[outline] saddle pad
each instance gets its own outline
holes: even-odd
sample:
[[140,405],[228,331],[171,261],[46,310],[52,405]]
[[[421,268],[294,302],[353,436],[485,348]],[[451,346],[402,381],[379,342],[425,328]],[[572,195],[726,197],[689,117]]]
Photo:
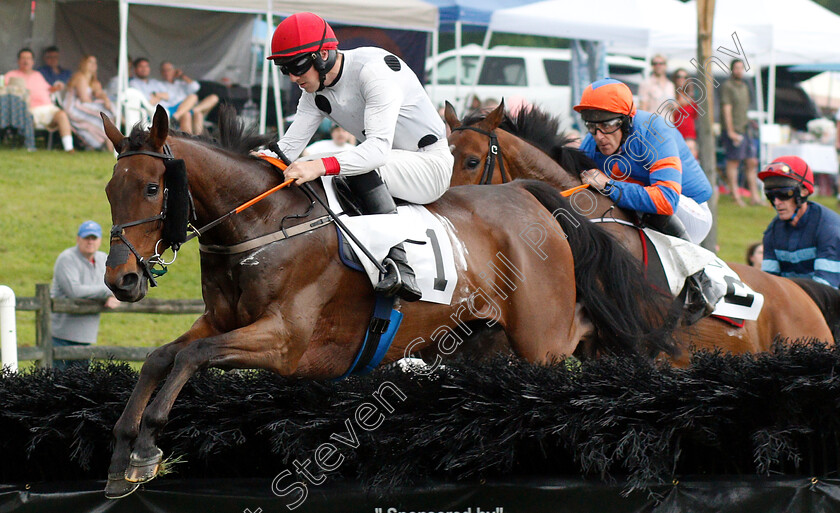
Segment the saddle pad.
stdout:
[[[391,247],[405,241],[404,245],[409,263],[415,273],[417,283],[421,290],[423,301],[449,305],[457,283],[457,276],[452,245],[447,229],[439,218],[420,205],[404,205],[397,208],[397,214],[382,214],[358,216],[340,215],[342,221],[379,262],[385,259]],[[346,238],[356,253],[373,285],[377,284],[380,278],[378,269],[359,249],[353,241]],[[335,193],[331,177],[322,177],[330,208],[335,212],[340,212],[341,208]]]
[[710,251],[682,239],[665,235],[646,227],[644,232],[655,247],[667,279],[670,292],[676,296],[684,286],[686,278],[703,269],[715,286],[726,292],[723,297],[716,305],[712,315],[745,320],[756,320],[763,306],[764,300],[763,295],[754,291],[740,280],[739,276],[722,260]]

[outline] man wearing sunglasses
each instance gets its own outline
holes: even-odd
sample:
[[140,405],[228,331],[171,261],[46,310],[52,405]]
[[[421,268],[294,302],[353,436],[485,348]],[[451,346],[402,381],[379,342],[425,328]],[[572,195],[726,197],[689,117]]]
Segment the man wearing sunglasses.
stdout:
[[[387,214],[396,212],[394,197],[418,204],[426,204],[437,200],[448,189],[454,160],[445,137],[445,125],[414,72],[399,58],[382,49],[369,47],[339,52],[337,39],[331,27],[320,17],[311,13],[298,13],[284,20],[273,34],[270,59],[303,91],[293,123],[278,144],[280,150],[291,160],[296,160],[308,143],[325,116],[355,136],[360,144],[330,157],[292,163],[284,173],[287,178],[295,178],[298,185],[325,175],[339,175],[361,201],[364,214]],[[404,248],[401,243],[390,251],[389,258],[395,265],[376,287],[377,292],[398,295],[407,302],[421,299],[413,271],[407,264]]]
[[808,201],[807,197],[814,192],[814,179],[812,170],[804,160],[795,156],[784,156],[776,159],[757,175],[764,183],[766,196],[778,213],[764,233],[764,257],[761,269],[769,273],[787,277],[805,277],[836,288],[840,285],[840,215],[822,205]]
[[638,212],[645,224],[671,235],[680,236],[696,244],[703,241],[712,226],[712,216],[706,202],[711,197],[712,189],[706,176],[678,131],[657,115],[636,109],[631,92],[627,85],[615,79],[602,79],[587,86],[575,110],[580,112],[589,132],[579,148],[597,163],[598,167],[581,173],[582,180],[613,199],[619,207]]

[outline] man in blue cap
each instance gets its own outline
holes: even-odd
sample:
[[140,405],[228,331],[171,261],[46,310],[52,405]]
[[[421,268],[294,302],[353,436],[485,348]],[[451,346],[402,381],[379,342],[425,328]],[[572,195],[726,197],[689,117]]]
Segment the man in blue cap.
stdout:
[[[102,228],[95,222],[90,220],[82,223],[77,232],[76,245],[63,251],[56,260],[51,291],[51,298],[66,298],[104,300],[105,308],[113,308],[120,304],[107,287],[104,281],[106,254],[98,250],[101,244]],[[52,313],[51,318],[53,346],[73,346],[95,344],[99,326],[99,314],[84,314]],[[83,360],[68,361],[56,360],[53,367],[63,369],[71,365],[87,366],[89,361]]]

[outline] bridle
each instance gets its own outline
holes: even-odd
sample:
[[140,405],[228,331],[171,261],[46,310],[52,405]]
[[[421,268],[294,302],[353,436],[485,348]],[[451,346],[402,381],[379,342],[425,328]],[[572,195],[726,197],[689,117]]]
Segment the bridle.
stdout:
[[490,139],[487,155],[485,159],[485,165],[479,185],[487,185],[492,183],[495,167],[495,161],[498,156],[500,172],[503,184],[508,181],[504,166],[504,159],[502,158],[501,149],[495,131],[487,131],[476,127],[463,125],[450,130],[453,132],[467,130],[471,130],[486,136]]
[[[124,235],[125,228],[157,221],[166,222],[169,200],[169,189],[168,184],[163,191],[163,202],[161,212],[154,216],[121,224],[115,225],[111,228],[110,235],[111,239],[117,238],[121,240],[136,259],[144,275],[149,281],[152,287],[158,286],[155,278],[164,275],[167,271],[166,266],[171,264],[176,260],[178,250],[182,243],[169,243],[174,255],[170,261],[165,261],[159,251],[159,247],[163,239],[159,239],[155,245],[155,253],[147,261],[143,258],[129,240]],[[144,155],[161,159],[165,162],[174,161],[174,156],[168,144],[162,146],[163,153],[146,150],[127,151],[118,155],[116,160],[136,155]],[[195,218],[195,211],[192,196],[188,190],[189,216]],[[188,240],[198,235],[198,231],[191,227],[193,232],[185,239]],[[155,266],[160,266],[160,269],[155,269]]]
[[[201,236],[224,221],[261,201],[270,195],[294,183],[294,179],[288,179],[198,228],[190,224],[197,219],[195,206],[186,178],[186,172],[182,160],[175,159],[168,144],[163,144],[163,153],[146,150],[129,151],[119,154],[117,159],[137,155],[143,155],[163,160],[167,169],[164,178],[166,185],[163,192],[163,204],[161,212],[154,216],[113,226],[111,230],[111,239],[118,238],[135,257],[151,287],[157,286],[155,276],[163,276],[167,271],[166,266],[172,264],[177,257],[177,252],[184,243]],[[306,183],[302,190],[309,200],[309,206],[303,214],[290,214],[282,218],[279,231],[231,246],[201,245],[200,251],[221,254],[236,254],[267,244],[300,235],[327,225],[334,221],[340,223],[335,216]],[[125,228],[156,221],[164,221],[163,236],[155,243],[155,254],[146,261],[124,235]],[[284,225],[286,220],[307,218],[311,213],[317,199],[328,211],[330,215],[287,228]],[[173,258],[169,261],[164,261],[158,249],[162,241],[173,250]],[[175,208],[186,209],[186,217],[172,219],[168,217],[173,200]],[[286,168],[287,162],[265,156],[260,157],[282,171]],[[183,180],[180,190],[177,186],[173,189],[175,196],[169,191],[171,184],[177,182],[179,172]]]

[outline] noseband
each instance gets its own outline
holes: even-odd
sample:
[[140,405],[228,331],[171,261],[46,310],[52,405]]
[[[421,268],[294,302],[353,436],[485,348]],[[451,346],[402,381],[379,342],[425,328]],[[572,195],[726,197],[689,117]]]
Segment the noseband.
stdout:
[[485,159],[485,165],[479,185],[491,185],[495,169],[495,161],[498,156],[500,172],[503,184],[508,181],[504,166],[504,161],[502,157],[501,151],[495,131],[487,131],[476,127],[463,125],[450,130],[453,132],[467,130],[471,130],[486,136],[490,139],[488,153]]
[[[167,272],[166,266],[173,263],[177,257],[177,253],[181,243],[171,243],[170,246],[174,254],[172,260],[165,262],[158,250],[159,246],[163,239],[158,240],[155,246],[155,254],[146,261],[124,235],[124,229],[130,227],[156,221],[166,221],[167,217],[169,189],[168,184],[163,191],[163,203],[161,212],[154,216],[113,226],[110,232],[111,239],[117,238],[121,240],[137,260],[145,277],[149,280],[150,286],[157,287],[155,276],[161,276]],[[161,159],[166,163],[175,159],[168,144],[163,144],[163,153],[144,150],[128,151],[118,155],[116,160],[135,155],[144,155]],[[187,192],[190,213],[194,218],[195,212],[191,194]],[[154,269],[158,264],[162,269]]]

